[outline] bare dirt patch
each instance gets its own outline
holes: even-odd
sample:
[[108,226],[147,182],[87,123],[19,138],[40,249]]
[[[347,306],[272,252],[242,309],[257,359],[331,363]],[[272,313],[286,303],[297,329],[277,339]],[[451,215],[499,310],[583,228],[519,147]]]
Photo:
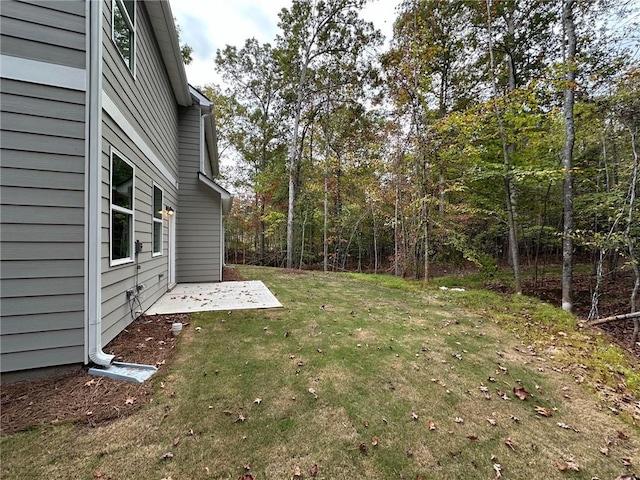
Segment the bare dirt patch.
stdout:
[[[1,385],[0,396],[0,429],[3,434],[10,434],[36,426],[69,422],[95,426],[133,413],[151,400],[154,388],[150,380],[141,385],[89,375],[87,366],[75,371],[43,378]],[[163,375],[174,356],[176,343],[182,337],[174,337],[171,331],[171,324],[175,321],[182,322],[188,328],[189,314],[141,316],[132,323],[102,350],[115,356],[117,361],[158,366],[157,376]],[[224,268],[222,281],[240,281],[245,280],[234,268]]]

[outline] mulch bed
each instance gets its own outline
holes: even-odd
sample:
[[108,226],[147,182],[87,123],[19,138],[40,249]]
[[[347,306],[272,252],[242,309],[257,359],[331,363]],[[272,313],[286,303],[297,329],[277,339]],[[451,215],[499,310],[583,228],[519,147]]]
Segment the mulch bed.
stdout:
[[[0,396],[0,429],[3,434],[10,434],[36,426],[69,422],[94,426],[131,414],[150,401],[154,390],[150,380],[140,385],[88,374],[88,366],[67,373],[36,379],[1,385]],[[117,361],[158,366],[157,376],[163,374],[172,360],[176,344],[180,337],[174,337],[170,329],[173,322],[181,322],[188,329],[189,314],[141,316],[132,323],[102,350],[115,356]],[[223,272],[223,281],[242,281],[242,277],[235,269],[225,268]]]

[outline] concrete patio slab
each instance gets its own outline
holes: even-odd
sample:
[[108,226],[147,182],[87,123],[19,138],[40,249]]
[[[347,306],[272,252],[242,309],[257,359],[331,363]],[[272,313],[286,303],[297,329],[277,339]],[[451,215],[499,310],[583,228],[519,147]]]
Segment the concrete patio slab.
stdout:
[[164,295],[144,313],[148,315],[184,313],[207,311],[219,311],[249,309],[278,308],[283,306],[262,281],[239,281],[237,282],[179,284],[172,290]]

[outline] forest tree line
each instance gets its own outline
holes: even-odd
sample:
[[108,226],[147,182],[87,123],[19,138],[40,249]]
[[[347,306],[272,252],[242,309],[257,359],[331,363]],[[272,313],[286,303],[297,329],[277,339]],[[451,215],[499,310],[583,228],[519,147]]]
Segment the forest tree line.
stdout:
[[[227,261],[287,267],[378,272],[427,279],[444,266],[473,265],[489,273],[504,264],[512,267],[516,292],[521,290],[521,267],[535,274],[544,262],[564,265],[567,310],[571,309],[571,274],[575,262],[590,262],[600,278],[626,269],[635,275],[632,312],[640,280],[640,215],[638,211],[638,130],[640,126],[639,7],[633,1],[579,0],[407,0],[398,3],[391,41],[385,44],[379,31],[359,16],[365,0],[296,0],[279,14],[279,33],[272,44],[248,38],[242,48],[230,46],[218,51],[214,63],[226,86],[208,85],[203,92],[215,101],[220,154],[235,161],[223,180],[236,194],[233,211],[226,221]],[[597,318],[597,288],[592,317]]]

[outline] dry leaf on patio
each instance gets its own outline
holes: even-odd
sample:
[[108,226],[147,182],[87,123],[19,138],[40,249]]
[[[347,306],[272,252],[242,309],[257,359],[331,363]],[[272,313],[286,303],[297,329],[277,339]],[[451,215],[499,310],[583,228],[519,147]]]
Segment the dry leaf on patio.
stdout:
[[311,467],[310,472],[310,473],[312,477],[316,477],[318,473],[318,468],[317,464],[315,464]]
[[520,386],[520,387],[515,388],[514,386],[513,392],[517,398],[523,401],[527,399],[527,398],[531,396],[531,394],[525,390],[525,388]]
[[535,409],[536,413],[544,417],[550,417],[553,415],[551,409],[544,407],[540,406],[536,406]]

